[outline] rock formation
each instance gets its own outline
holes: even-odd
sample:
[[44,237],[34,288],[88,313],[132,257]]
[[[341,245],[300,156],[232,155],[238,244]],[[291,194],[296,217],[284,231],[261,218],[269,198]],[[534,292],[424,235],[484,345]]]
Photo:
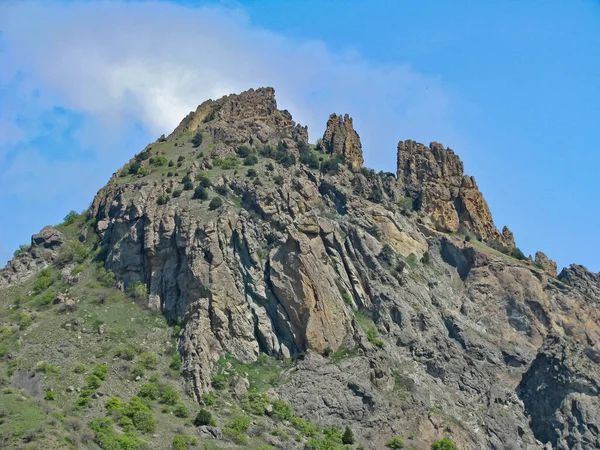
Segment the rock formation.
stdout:
[[45,226],[39,233],[32,236],[30,247],[21,252],[12,259],[0,273],[0,286],[22,282],[26,280],[48,265],[52,263],[56,255],[56,251],[65,240],[63,235],[57,230],[51,226]]
[[488,206],[477,186],[474,178],[464,175],[463,163],[453,151],[436,142],[431,143],[429,147],[411,140],[399,142],[397,160],[397,179],[402,183],[406,193],[431,219],[437,230],[448,232],[466,232],[474,234],[477,238],[487,240],[499,239],[501,236],[494,225]]
[[296,141],[308,142],[308,129],[294,122],[290,113],[286,110],[277,110],[274,88],[267,88],[251,89],[238,95],[229,95],[217,100],[208,100],[199,105],[195,112],[190,112],[167,139],[172,141],[184,133],[192,133],[198,131],[206,132],[217,145],[213,148],[213,156],[224,157],[234,152],[237,145],[275,145],[281,141],[285,141],[291,149]]
[[354,129],[352,119],[347,113],[343,117],[332,113],[327,122],[327,126],[322,139],[321,145],[326,152],[335,155],[339,155],[344,157],[350,167],[355,170],[362,168],[364,162],[362,152],[362,147],[359,135]]
[[555,277],[557,274],[557,263],[547,257],[545,253],[538,251],[535,255],[535,264],[542,268],[546,272],[550,275]]

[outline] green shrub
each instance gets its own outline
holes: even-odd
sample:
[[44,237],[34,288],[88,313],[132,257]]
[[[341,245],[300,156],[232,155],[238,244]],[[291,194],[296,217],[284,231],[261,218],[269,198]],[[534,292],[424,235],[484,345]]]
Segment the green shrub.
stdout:
[[185,404],[181,403],[178,403],[175,407],[173,411],[173,414],[177,417],[181,418],[185,418],[189,416],[189,412]]
[[354,444],[354,436],[352,431],[347,425],[344,432],[344,433],[342,437],[342,443],[346,445],[350,445]]
[[443,438],[443,439],[433,442],[431,446],[431,450],[457,450],[457,448],[453,441],[446,437]]
[[138,395],[143,398],[147,398],[151,400],[158,400],[160,393],[159,387],[157,383],[146,383],[141,386]]
[[173,370],[179,371],[181,369],[182,365],[182,360],[181,355],[177,352],[175,352],[172,357],[169,367]]
[[198,178],[199,186],[206,188],[208,188],[212,186],[212,182],[210,180],[205,174],[201,173]]
[[69,241],[60,246],[57,257],[56,261],[60,264],[67,264],[73,262],[82,263],[89,255],[89,249],[85,245],[80,242],[75,240],[76,241]]
[[223,184],[224,185],[217,185],[215,188],[215,192],[220,195],[223,196],[227,196],[228,194],[228,190],[227,186]]
[[205,187],[199,186],[195,189],[193,196],[191,198],[196,199],[204,200],[208,199],[208,191]]
[[22,330],[26,329],[32,323],[33,319],[28,313],[24,312],[22,312],[19,316],[19,328]]
[[87,369],[86,365],[83,363],[79,363],[75,365],[73,369],[73,372],[79,374],[84,374]]
[[274,167],[272,163],[270,162],[265,165],[265,169],[270,172],[274,171]]
[[215,405],[216,402],[214,394],[211,392],[206,393],[202,394],[202,400],[205,406],[211,406]]
[[322,173],[327,174],[333,175],[338,174],[340,169],[339,164],[339,160],[337,159],[328,159],[330,160],[325,160],[321,162],[320,168]]
[[121,416],[123,411],[123,404],[119,398],[115,396],[114,396],[110,398],[109,398],[105,404],[106,409],[108,413],[117,416]]
[[97,377],[101,380],[103,381],[106,379],[108,368],[108,366],[101,364],[97,364],[93,369],[92,374]]
[[153,158],[152,157],[150,163],[157,167],[158,167],[167,165],[168,163],[166,158],[162,156],[158,156],[158,157]]
[[52,401],[55,400],[54,394],[53,391],[50,390],[45,393],[44,400],[48,401]]
[[154,420],[152,412],[149,410],[139,410],[134,412],[133,416],[131,418],[136,429],[142,432],[147,433],[153,433],[156,429],[156,421]]
[[294,413],[293,408],[289,404],[282,400],[275,400],[272,405],[272,412],[274,416],[278,417],[282,421],[286,420],[287,421],[292,420]]
[[298,417],[293,417],[291,421],[294,428],[304,436],[307,437],[313,437],[318,434],[318,430],[316,426],[309,421],[302,419]]
[[19,246],[19,247],[13,254],[13,255],[15,258],[19,256],[19,255],[27,252],[30,248],[30,246],[28,245],[23,245],[23,244]]
[[52,270],[47,268],[41,270],[33,286],[33,292],[35,296],[46,290],[50,286],[54,283],[54,274]]
[[80,216],[76,211],[72,210],[64,217],[63,221],[63,225],[69,225],[73,223],[78,220]]
[[159,402],[163,404],[171,405],[175,405],[179,400],[179,394],[172,386],[164,384],[160,384],[160,389]]
[[250,155],[244,158],[244,165],[246,166],[250,166],[254,165],[258,163],[258,159],[256,155]]
[[88,375],[86,378],[86,383],[88,388],[94,390],[99,388],[102,382],[100,378],[95,375]]
[[158,359],[156,355],[152,353],[148,352],[143,352],[145,353],[140,354],[137,362],[143,366],[145,368],[149,370],[153,370],[156,369],[158,363]]
[[523,260],[527,259],[526,257],[521,250],[517,247],[516,247],[511,250],[511,256],[519,260]]
[[173,191],[172,196],[173,198],[177,198],[181,196],[183,192],[184,191],[180,189],[176,189],[178,190]]
[[113,271],[107,270],[103,267],[102,267],[98,270],[97,279],[103,286],[108,287],[114,287],[116,283],[116,277]]
[[129,416],[123,416],[118,420],[118,424],[122,429],[123,431],[127,433],[131,433],[135,430],[135,426],[132,420]]
[[209,411],[205,409],[200,409],[194,419],[193,424],[198,427],[199,426],[204,426],[206,425],[211,426],[215,426],[215,422],[210,411]]
[[213,378],[212,382],[212,386],[216,389],[220,390],[224,389],[227,385],[228,383],[228,379],[223,375],[215,375]]
[[253,178],[257,176],[257,171],[254,169],[248,169],[246,176],[250,178]]
[[35,370],[36,372],[40,372],[45,374],[52,373],[60,373],[60,367],[54,364],[49,363],[44,361],[42,361],[36,365]]
[[389,448],[395,449],[399,449],[404,448],[404,442],[402,438],[398,436],[396,436],[389,440],[386,444]]
[[173,437],[172,446],[172,450],[188,450],[192,446],[197,446],[199,441],[195,438],[185,435],[178,434]]
[[245,433],[247,432],[251,423],[251,418],[246,416],[238,416],[231,421],[225,424],[223,431],[225,435],[233,440],[236,444],[240,445],[244,445],[247,443],[248,439]]
[[131,297],[138,300],[142,300],[146,298],[147,293],[146,286],[140,281],[130,284],[126,289],[126,293]]
[[269,400],[266,394],[259,393],[255,392],[250,392],[244,399],[242,402],[242,405],[245,410],[251,414],[262,415],[266,414],[267,410],[269,406]]
[[162,194],[157,197],[157,204],[159,205],[163,205],[167,204],[169,200],[169,196],[165,194]]
[[164,134],[163,134],[158,138],[158,142],[165,142],[166,140],[166,138]]
[[245,158],[253,154],[253,150],[249,147],[245,145],[240,145],[236,150],[236,152],[240,157]]
[[153,417],[152,411],[147,407],[139,397],[135,396],[131,399],[129,404],[124,407],[124,414],[131,418],[136,429],[142,432],[150,433],[156,430],[156,423]]
[[319,169],[320,165],[320,162],[317,155],[313,153],[307,153],[309,154],[301,155],[300,160],[301,163],[307,165],[309,168],[314,169]]
[[223,202],[221,198],[222,197],[215,196],[217,197],[213,197],[209,204],[209,208],[210,210],[214,210],[219,208],[222,206]]
[[199,147],[202,144],[203,140],[203,136],[201,132],[197,132],[191,140],[192,146],[195,148]]
[[115,351],[115,356],[125,360],[130,361],[134,360],[134,359],[138,352],[136,348],[132,345],[125,345],[117,348],[116,353]]
[[145,373],[145,371],[144,367],[140,364],[135,364],[132,369],[131,372],[131,378],[135,380],[138,377],[143,377]]

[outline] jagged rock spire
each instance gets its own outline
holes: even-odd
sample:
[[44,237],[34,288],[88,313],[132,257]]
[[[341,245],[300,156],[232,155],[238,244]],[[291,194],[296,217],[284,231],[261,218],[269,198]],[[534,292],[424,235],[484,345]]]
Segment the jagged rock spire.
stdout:
[[328,120],[326,128],[322,140],[322,145],[326,152],[335,155],[342,155],[353,169],[360,169],[363,165],[364,161],[362,153],[362,147],[359,135],[354,129],[352,119],[347,113],[342,117],[341,115],[331,114]]
[[449,148],[445,148],[442,144],[434,142],[427,146],[411,140],[398,142],[397,175],[399,182],[403,184],[406,195],[414,199],[417,205],[428,214],[437,229],[447,232],[469,232],[481,239],[496,239],[503,241],[503,237],[496,228],[486,202],[478,188],[474,178],[464,175],[464,166],[459,157]]

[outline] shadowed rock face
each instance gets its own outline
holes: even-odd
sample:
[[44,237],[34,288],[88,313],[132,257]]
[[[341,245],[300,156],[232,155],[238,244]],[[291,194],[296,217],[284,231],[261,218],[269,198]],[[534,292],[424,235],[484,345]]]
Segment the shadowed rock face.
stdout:
[[[464,176],[462,163],[452,151],[434,143],[428,147],[409,141],[399,143],[398,178],[365,170],[356,172],[343,165],[337,174],[325,174],[298,163],[289,167],[262,156],[255,166],[257,178],[246,176],[246,167],[212,169],[216,150],[232,152],[240,145],[280,144],[294,153],[297,141],[305,141],[305,129],[294,123],[289,113],[277,110],[272,89],[264,88],[207,102],[190,114],[158,150],[177,160],[172,152],[197,131],[204,134],[202,148],[185,147],[185,159],[177,179],[155,170],[148,160],[142,163],[149,171],[136,177],[114,177],[96,196],[89,212],[105,255],[104,263],[125,286],[140,281],[148,287],[148,306],[183,326],[178,345],[184,360],[183,373],[190,392],[198,401],[210,388],[215,360],[227,353],[245,362],[255,361],[260,351],[277,358],[298,357],[276,394],[293,406],[297,414],[325,426],[350,426],[369,449],[382,449],[390,436],[415,433],[414,447],[429,448],[432,442],[448,434],[461,449],[542,449],[546,443],[560,449],[599,448],[598,374],[600,370],[600,277],[575,264],[554,278],[531,261],[515,259],[446,231],[462,231],[515,246],[511,230],[497,231],[484,200],[472,178]],[[331,116],[323,146],[330,153],[344,155],[351,166],[360,161],[350,120]],[[161,197],[181,189],[184,174],[197,182],[200,168],[211,176],[210,198],[221,196],[224,205],[213,210],[187,190],[160,202]],[[33,243],[44,248],[61,239],[49,232]],[[411,210],[402,201],[407,194],[421,210]],[[0,284],[16,265],[15,260],[0,275]],[[285,448],[300,449],[304,444],[289,440]],[[339,359],[337,351],[350,355]]]
[[329,118],[327,124],[322,140],[322,146],[327,153],[343,156],[347,162],[349,166],[355,170],[362,168],[364,162],[362,152],[362,147],[359,135],[354,129],[352,120],[347,113],[343,117],[340,115],[332,114]]

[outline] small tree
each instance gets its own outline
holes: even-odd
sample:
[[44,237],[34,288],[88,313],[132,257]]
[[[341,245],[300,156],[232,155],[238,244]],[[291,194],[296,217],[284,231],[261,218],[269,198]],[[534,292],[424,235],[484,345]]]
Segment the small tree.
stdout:
[[204,425],[214,426],[215,422],[211,415],[210,411],[209,411],[205,409],[200,409],[197,414],[193,422],[195,426],[206,426]]
[[212,199],[209,204],[209,208],[210,210],[214,210],[219,208],[222,206],[223,202],[221,198],[217,196]]
[[208,196],[208,191],[205,187],[199,186],[195,189],[193,197],[193,199],[207,200]]
[[446,437],[442,439],[434,442],[433,442],[431,446],[431,450],[457,450],[457,448],[453,441]]
[[352,430],[347,426],[346,426],[342,439],[342,443],[347,445],[351,445],[354,444],[354,438]]
[[203,142],[203,138],[202,133],[198,132],[197,132],[192,139],[191,142],[194,148],[195,148],[199,147],[202,143]]

